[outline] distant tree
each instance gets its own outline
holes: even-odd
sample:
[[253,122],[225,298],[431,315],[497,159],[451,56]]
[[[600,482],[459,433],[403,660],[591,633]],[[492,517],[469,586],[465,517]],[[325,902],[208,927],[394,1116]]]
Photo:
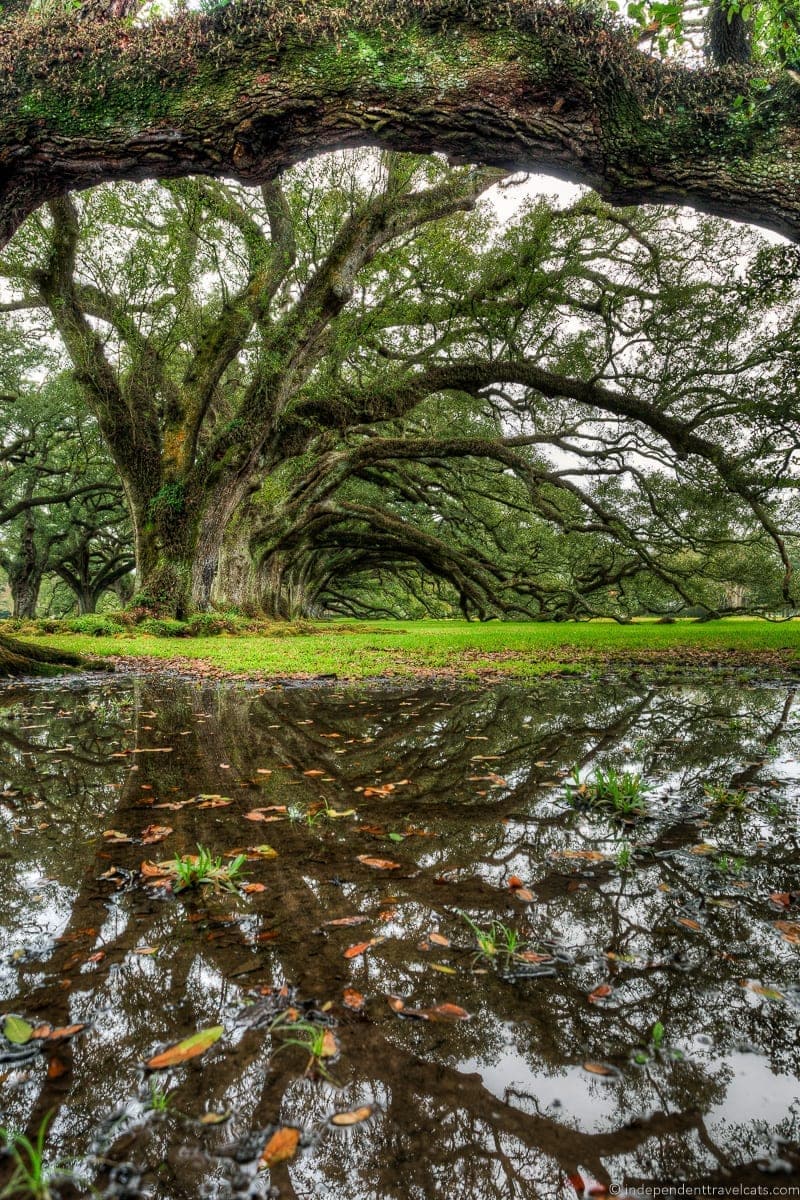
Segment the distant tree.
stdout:
[[127,519],[120,488],[94,423],[68,379],[59,378],[36,393],[22,391],[0,397],[4,434],[0,444],[0,566],[5,571],[13,601],[13,616],[27,618],[35,616],[42,580],[52,572],[67,576],[83,554],[88,556],[85,596],[93,606],[99,594],[115,581],[111,560],[106,561],[107,578],[95,570],[95,560],[106,557],[116,541],[116,566],[126,561],[125,571],[131,571],[133,561],[129,549],[122,557]]

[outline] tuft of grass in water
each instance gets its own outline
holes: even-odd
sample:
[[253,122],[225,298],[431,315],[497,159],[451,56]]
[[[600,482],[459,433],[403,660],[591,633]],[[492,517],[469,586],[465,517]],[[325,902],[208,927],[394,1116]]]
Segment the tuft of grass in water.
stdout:
[[158,1112],[166,1112],[170,1109],[171,1103],[171,1094],[162,1089],[155,1078],[151,1078],[150,1083],[150,1092],[149,1107],[151,1111]]
[[319,1074],[332,1083],[332,1078],[324,1064],[324,1060],[333,1056],[336,1050],[332,1032],[328,1025],[322,1025],[300,1018],[296,1018],[292,1010],[286,1010],[278,1015],[269,1026],[270,1033],[279,1033],[282,1038],[282,1044],[275,1053],[279,1053],[290,1046],[296,1046],[304,1050],[309,1056],[305,1071],[306,1075]]
[[0,1126],[0,1148],[11,1159],[11,1175],[0,1195],[5,1200],[53,1200],[52,1182],[59,1169],[45,1163],[44,1145],[48,1127],[52,1114],[48,1114],[43,1120],[33,1141],[23,1134]]
[[643,816],[647,813],[646,798],[649,788],[638,773],[619,771],[613,767],[596,769],[592,775],[581,781],[579,769],[576,765],[573,769],[572,777],[566,788],[567,801],[575,807],[589,807],[604,811],[615,817],[627,819]]
[[747,807],[747,794],[740,790],[731,790],[724,785],[711,783],[704,785],[704,793],[711,806],[716,810],[741,811]]
[[458,913],[470,927],[475,937],[478,949],[476,957],[491,960],[504,959],[508,962],[514,958],[525,948],[526,944],[520,937],[519,933],[514,929],[505,925],[501,922],[493,922],[489,928],[481,928],[464,911]]
[[211,886],[216,890],[224,889],[234,891],[246,860],[246,855],[241,854],[225,865],[221,856],[214,856],[204,847],[198,844],[196,855],[177,856],[168,866],[170,872],[177,881],[176,891],[205,886]]
[[737,876],[741,875],[745,865],[745,861],[743,857],[731,857],[726,854],[722,854],[712,860],[712,866],[719,872],[726,875]]
[[626,842],[618,851],[616,855],[615,861],[617,868],[620,872],[627,872],[631,867],[633,856],[633,851],[631,846]]

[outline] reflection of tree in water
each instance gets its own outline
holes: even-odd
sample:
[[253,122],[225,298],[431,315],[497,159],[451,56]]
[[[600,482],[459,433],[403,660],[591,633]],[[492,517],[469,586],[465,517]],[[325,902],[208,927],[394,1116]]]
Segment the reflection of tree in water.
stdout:
[[[757,1158],[765,1144],[764,1130],[745,1120],[707,1129],[703,1114],[724,1103],[732,1072],[724,1056],[744,1042],[756,1046],[777,1074],[798,1075],[794,1028],[784,1005],[759,1000],[736,982],[750,977],[791,989],[795,950],[772,933],[766,894],[798,886],[793,849],[779,817],[765,815],[765,799],[782,791],[754,792],[750,811],[697,826],[703,781],[714,778],[760,788],[773,770],[765,745],[795,754],[800,739],[790,723],[792,695],[778,689],[714,687],[663,689],[568,681],[467,690],[237,691],[147,681],[8,693],[0,728],[10,819],[8,848],[19,864],[1,907],[6,925],[30,933],[39,919],[35,897],[50,885],[61,939],[28,962],[5,962],[6,1009],[61,1023],[95,1017],[93,1032],[50,1053],[63,1072],[45,1079],[43,1062],[9,1095],[5,1117],[34,1127],[48,1109],[58,1108],[55,1130],[69,1152],[84,1153],[101,1121],[138,1088],[136,1065],[154,1045],[221,1020],[232,1030],[246,990],[286,979],[302,999],[337,1000],[349,982],[369,996],[365,1017],[336,1008],[343,1054],[333,1073],[346,1086],[339,1107],[377,1097],[384,1114],[349,1134],[329,1134],[303,1158],[272,1171],[285,1195],[337,1187],[351,1196],[558,1196],[561,1177],[581,1165],[606,1180],[616,1161],[641,1178],[693,1177]],[[233,1049],[211,1054],[174,1077],[176,1111],[236,1110],[233,1127],[199,1132],[173,1116],[109,1132],[110,1158],[158,1165],[159,1196],[195,1196],[201,1180],[233,1169],[186,1155],[186,1147],[217,1144],[281,1118],[308,1126],[334,1108],[334,1092],[297,1080],[303,1057],[286,1051],[272,1061],[265,1032],[249,1029]],[[97,879],[112,863],[132,871],[144,857],[191,851],[198,840],[219,852],[269,840],[280,859],[247,867],[267,890],[250,898],[156,898],[137,888],[116,893]],[[440,957],[458,968],[457,978],[436,975],[417,943],[437,925],[459,947],[468,943],[458,907],[482,922],[512,922],[535,942],[556,941],[572,954],[553,977],[511,980],[471,973],[466,949]],[[577,763],[634,762],[654,784],[653,819],[624,834],[598,818],[565,809],[558,773]],[[713,1055],[631,1069],[629,1056],[660,1020],[672,1047],[688,1047],[698,1031],[712,1040]],[[241,819],[250,808],[289,803],[302,809],[324,798],[338,811],[357,805],[362,820],[252,824]],[[424,1006],[448,998],[466,1006],[474,1020],[458,1026],[401,1021],[384,1004],[387,991]],[[718,875],[690,848],[709,838],[746,852],[748,889]],[[578,864],[553,855],[590,844],[609,852],[624,839],[638,843],[636,869],[623,878],[609,863]],[[135,836],[153,821],[175,830],[163,846],[108,845],[100,835],[110,827]],[[354,929],[318,931],[326,920],[361,910],[374,915],[394,906],[393,917]],[[622,1082],[584,1081],[579,1063],[597,1058],[625,1068]],[[409,870],[385,876],[356,862],[358,853],[399,859]],[[348,943],[382,933],[388,940],[351,965],[341,955]],[[525,908],[505,883],[513,871],[534,886],[539,903]],[[201,793],[231,797],[228,808],[164,807]],[[433,833],[396,845],[359,826]],[[606,1007],[587,1004],[586,993],[607,978],[616,990]],[[566,1092],[562,1109],[536,1098],[545,1081]],[[32,793],[42,801],[40,832],[19,799]],[[511,1055],[517,1064],[501,1087],[491,1069]],[[797,1117],[787,1112],[778,1133],[797,1140]],[[149,944],[163,947],[155,959],[130,953]],[[696,932],[675,923],[682,912],[698,918]],[[366,799],[355,788],[398,785]],[[85,959],[102,945],[105,957],[87,969]],[[589,1109],[569,1107],[576,1090]]]

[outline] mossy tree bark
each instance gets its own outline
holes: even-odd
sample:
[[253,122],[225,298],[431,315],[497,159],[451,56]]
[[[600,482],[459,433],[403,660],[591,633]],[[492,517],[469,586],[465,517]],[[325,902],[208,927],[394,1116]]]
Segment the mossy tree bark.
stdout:
[[345,146],[376,144],[397,150],[433,152],[513,169],[543,169],[591,185],[613,203],[675,202],[764,224],[797,240],[800,236],[800,88],[790,71],[777,72],[764,88],[765,72],[744,65],[715,70],[661,63],[638,49],[631,31],[590,9],[557,2],[477,0],[356,0],[338,9],[321,0],[290,7],[281,0],[238,0],[208,16],[188,13],[139,25],[115,18],[116,4],[85,5],[82,14],[44,20],[11,10],[0,30],[0,236],[7,239],[36,206],[73,188],[84,188],[103,181],[204,174],[255,182],[266,181],[303,157]]

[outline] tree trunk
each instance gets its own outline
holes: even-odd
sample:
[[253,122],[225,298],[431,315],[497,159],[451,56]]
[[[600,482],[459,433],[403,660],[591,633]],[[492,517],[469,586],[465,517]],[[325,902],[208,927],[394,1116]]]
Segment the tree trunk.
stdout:
[[240,496],[224,485],[218,494],[205,497],[201,500],[187,500],[181,484],[166,484],[145,504],[138,504],[134,522],[136,533],[137,590],[132,603],[153,613],[183,619],[195,610],[206,611],[210,605],[225,530]]
[[205,174],[261,183],[309,155],[345,146],[372,144],[516,169],[541,170],[593,186],[612,203],[679,203],[759,223],[800,240],[800,88],[788,70],[769,77],[770,88],[750,86],[769,73],[745,65],[716,70],[661,62],[636,48],[635,33],[586,6],[521,0],[507,6],[488,0],[399,0],[387,7],[354,0],[339,9],[322,0],[288,7],[282,0],[237,0],[206,15],[187,12],[137,25],[125,21],[17,18],[0,26],[0,240],[8,239],[24,218],[46,199],[105,181]]
[[96,613],[96,607],[97,597],[91,589],[87,589],[81,588],[77,595],[78,609],[80,615],[90,615]]
[[83,660],[78,656],[71,653],[20,641],[0,634],[0,678],[29,675],[54,675],[68,668],[82,666]]
[[12,596],[13,606],[13,617],[17,619],[35,619],[42,578],[41,574],[35,572],[20,578],[8,580]]

